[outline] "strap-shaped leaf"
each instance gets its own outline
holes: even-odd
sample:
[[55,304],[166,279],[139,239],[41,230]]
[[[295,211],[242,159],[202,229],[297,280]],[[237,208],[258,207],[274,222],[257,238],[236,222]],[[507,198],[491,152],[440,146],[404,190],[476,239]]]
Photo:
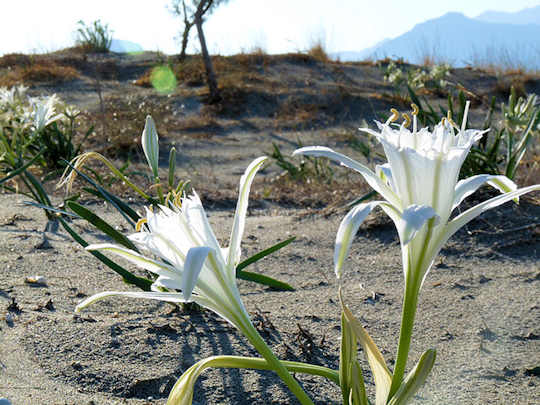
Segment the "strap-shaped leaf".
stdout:
[[295,290],[292,286],[287,283],[277,280],[271,277],[256,273],[245,271],[241,271],[236,273],[236,277],[243,280],[255,282],[281,291],[293,291]]
[[[95,251],[89,251],[91,254],[118,274],[123,277],[123,280],[128,284],[132,284],[138,287],[144,291],[150,291],[151,289],[152,281],[143,277],[140,277],[128,271],[99,252]],[[89,245],[77,232],[70,227],[63,218],[58,218],[58,219],[64,228],[81,246],[86,247]]]
[[288,245],[296,239],[294,236],[257,253],[243,261],[236,266],[236,277],[244,280],[251,281],[271,287],[278,290],[294,291],[294,288],[287,283],[275,279],[271,277],[251,272],[243,271],[244,268],[279,250]]
[[54,207],[30,201],[24,201],[23,204],[25,205],[32,206],[43,209],[47,211],[49,211],[76,218],[81,218],[79,215]]
[[369,405],[362,372],[358,361],[354,360],[351,364],[351,368],[350,372],[351,376],[351,390],[349,400],[349,405]]
[[36,161],[40,158],[44,151],[44,149],[43,149],[37,153],[32,159],[22,166],[10,172],[4,177],[0,179],[0,184],[1,184],[14,177],[15,177],[23,172],[29,167]]
[[423,354],[415,367],[411,371],[404,380],[402,384],[396,393],[388,403],[388,405],[405,405],[425,382],[434,364],[436,356],[436,351],[433,349],[429,349]]
[[[224,356],[214,356],[203,359],[191,366],[179,379],[172,388],[167,401],[167,405],[188,405],[192,404],[194,386],[197,379],[203,371],[210,367],[215,368],[239,368],[263,370],[271,370],[272,366],[264,359],[260,358],[222,355]],[[325,377],[338,384],[338,377],[335,371],[322,366],[290,361],[282,361],[282,363],[289,372],[306,373],[312,375],[316,375]]]
[[[141,218],[140,215],[119,198],[103,189],[102,191],[95,189],[84,187],[83,190],[93,195],[106,201],[110,201],[114,202],[113,206],[118,209],[119,209],[136,223]],[[104,191],[105,193],[101,192]]]
[[359,364],[357,360],[357,341],[356,336],[343,312],[341,318],[341,343],[339,369],[340,384],[343,400],[343,404],[356,405],[368,405],[369,403],[365,389],[364,378]]
[[340,289],[339,296],[343,313],[355,335],[357,340],[362,346],[373,374],[376,388],[376,405],[385,405],[387,400],[392,378],[385,361],[381,353],[370,336],[360,323],[354,316],[345,304]]
[[236,272],[237,274],[241,271],[246,267],[277,251],[286,246],[295,240],[297,238],[294,236],[286,240],[278,243],[264,250],[257,253],[243,261],[236,266]]
[[83,218],[110,237],[115,241],[120,244],[134,251],[138,252],[137,247],[125,236],[117,231],[111,226],[96,214],[89,210],[83,206],[73,201],[68,201],[66,204],[70,209]]

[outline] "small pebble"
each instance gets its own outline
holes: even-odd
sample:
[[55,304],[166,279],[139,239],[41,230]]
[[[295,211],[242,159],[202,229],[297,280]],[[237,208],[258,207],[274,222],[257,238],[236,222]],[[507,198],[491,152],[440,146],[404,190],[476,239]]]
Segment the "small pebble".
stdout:
[[[12,324],[14,319],[12,314],[8,312],[5,316],[5,322],[8,324]],[[2,405],[1,401],[0,404],[1,405]]]
[[29,284],[40,285],[46,285],[47,283],[45,277],[36,275],[36,276],[25,277],[25,283]]

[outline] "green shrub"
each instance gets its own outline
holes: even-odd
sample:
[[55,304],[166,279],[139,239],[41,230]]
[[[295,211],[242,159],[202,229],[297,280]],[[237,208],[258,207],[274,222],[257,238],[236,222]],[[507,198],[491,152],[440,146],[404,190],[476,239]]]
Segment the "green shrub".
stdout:
[[102,24],[99,19],[94,21],[91,25],[86,25],[81,19],[78,23],[79,27],[76,32],[77,34],[76,44],[81,47],[90,52],[94,52],[105,53],[109,52],[112,42],[112,33],[107,24]]

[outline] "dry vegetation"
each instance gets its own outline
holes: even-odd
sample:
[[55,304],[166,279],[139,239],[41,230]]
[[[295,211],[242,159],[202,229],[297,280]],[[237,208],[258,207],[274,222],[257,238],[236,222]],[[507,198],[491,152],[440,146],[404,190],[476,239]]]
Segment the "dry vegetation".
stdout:
[[[72,92],[87,92],[88,96],[99,94],[101,102],[89,108],[83,107],[83,127],[95,126],[95,132],[88,140],[87,148],[99,151],[105,155],[135,162],[140,158],[139,139],[146,115],[151,114],[159,125],[160,136],[172,143],[181,137],[208,142],[231,133],[277,131],[293,145],[301,133],[302,143],[310,131],[344,132],[348,136],[328,136],[328,141],[336,146],[364,152],[367,146],[360,141],[356,129],[370,120],[386,117],[391,106],[409,111],[408,99],[393,93],[391,86],[383,80],[383,69],[391,61],[331,62],[322,44],[316,44],[306,53],[269,55],[260,49],[231,56],[212,56],[222,97],[220,103],[206,104],[207,94],[204,67],[200,56],[188,56],[181,64],[176,58],[150,53],[140,56],[109,54],[89,54],[79,47],[42,55],[7,54],[0,58],[0,85],[7,86],[23,83],[38,94],[44,91],[57,92],[69,103]],[[451,70],[450,80],[464,90],[478,112],[472,116],[473,122],[479,126],[493,95],[500,102],[506,100],[512,86],[522,95],[540,91],[540,75],[517,70],[497,71],[492,69],[464,68]],[[263,185],[260,195],[288,204],[294,201],[310,206],[346,201],[364,191],[361,186],[338,174],[330,180],[343,182],[351,192],[335,197],[333,185],[315,180],[310,182],[295,182],[279,176]],[[153,67],[169,65],[179,85],[170,95],[160,95],[152,90],[151,74]],[[539,152],[537,148],[527,156],[518,180],[529,184],[539,180]],[[432,105],[445,105],[448,92],[441,94],[427,89],[420,92]],[[376,157],[375,143],[367,145],[368,153]],[[402,67],[412,67],[403,61],[397,61]],[[270,153],[266,145],[259,153]],[[457,88],[451,88],[448,93],[455,94]]]

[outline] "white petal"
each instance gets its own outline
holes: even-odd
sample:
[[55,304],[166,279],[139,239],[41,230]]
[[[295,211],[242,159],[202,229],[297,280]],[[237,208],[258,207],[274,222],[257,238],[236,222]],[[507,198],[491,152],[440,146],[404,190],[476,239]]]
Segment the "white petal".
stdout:
[[254,177],[257,172],[268,158],[266,157],[260,157],[251,162],[241,178],[239,188],[239,193],[232,230],[231,232],[227,262],[229,268],[233,270],[240,259],[240,245],[245,225],[245,221],[248,205],[249,193]]
[[208,255],[212,249],[204,246],[202,247],[195,247],[189,250],[186,257],[181,283],[181,288],[186,302],[190,302],[191,295],[196,284],[204,263]]
[[109,251],[124,258],[146,270],[165,277],[175,279],[180,279],[182,269],[179,269],[162,262],[151,259],[131,250],[111,244],[93,244],[95,245],[90,245],[85,248],[87,250],[102,250]]
[[540,186],[539,184],[523,188],[492,198],[469,209],[456,217],[446,225],[446,229],[439,242],[439,247],[443,245],[452,235],[469,222],[484,212],[503,204],[524,194],[534,191],[540,190]]
[[159,292],[124,292],[110,291],[106,291],[94,295],[84,300],[77,305],[74,312],[79,312],[91,304],[102,299],[113,296],[120,296],[134,298],[140,298],[157,300],[162,301],[175,303],[179,303],[184,302],[183,296],[181,293]]
[[321,157],[325,157],[338,162],[347,167],[357,171],[361,174],[369,185],[391,204],[397,207],[401,207],[401,203],[399,199],[393,191],[374,173],[370,169],[342,154],[336,152],[329,148],[320,146],[314,146],[312,147],[305,147],[298,149],[293,152],[293,156],[298,154]]
[[440,219],[436,212],[432,207],[424,205],[411,205],[405,209],[401,215],[401,220],[398,226],[398,232],[399,232],[402,245],[406,245],[415,237],[417,233],[430,218],[435,218],[435,225],[437,225]]
[[144,153],[148,163],[153,173],[154,177],[158,177],[159,146],[157,130],[154,122],[151,116],[147,115],[146,121],[144,129],[142,135],[142,139],[141,141]]
[[391,189],[395,192],[396,190],[393,178],[391,167],[389,163],[385,163],[387,164],[380,165],[376,165],[376,174],[384,181],[388,184]]
[[337,278],[340,279],[342,275],[342,270],[344,261],[348,254],[353,240],[361,224],[374,208],[379,205],[390,205],[383,201],[368,202],[370,203],[359,204],[349,211],[340,224],[336,237],[334,256],[334,270]]
[[503,193],[505,193],[517,190],[517,185],[511,180],[505,176],[499,175],[493,175],[481,174],[464,179],[459,181],[456,186],[454,200],[452,210],[456,208],[465,198],[472,194],[481,186],[486,183]]
[[181,281],[176,278],[171,278],[163,276],[159,276],[154,282],[152,285],[152,291],[163,291],[158,288],[158,287],[162,287],[166,288],[170,290],[181,290],[182,288]]
[[208,221],[208,219],[199,197],[194,191],[191,196],[182,200],[182,209],[188,222],[190,228],[196,231],[203,245],[210,247],[216,251],[220,251],[220,247],[216,237]]

